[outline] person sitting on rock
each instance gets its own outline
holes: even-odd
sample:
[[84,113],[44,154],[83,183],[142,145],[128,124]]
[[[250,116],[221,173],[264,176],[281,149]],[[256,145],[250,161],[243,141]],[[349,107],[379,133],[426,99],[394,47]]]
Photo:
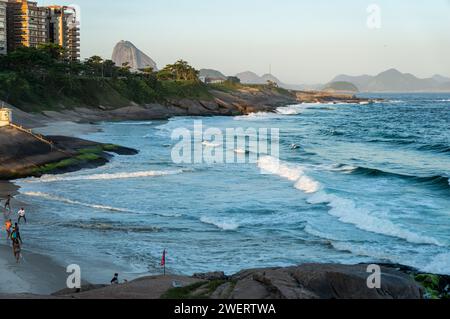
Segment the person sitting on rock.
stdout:
[[111,281],[111,285],[118,285],[119,283],[119,275],[120,274],[116,273]]

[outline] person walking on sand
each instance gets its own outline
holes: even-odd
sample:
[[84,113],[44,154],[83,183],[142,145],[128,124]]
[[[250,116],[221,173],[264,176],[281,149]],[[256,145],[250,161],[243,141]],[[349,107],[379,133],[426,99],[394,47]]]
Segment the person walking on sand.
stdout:
[[18,263],[20,262],[21,252],[21,247],[20,243],[18,239],[14,239],[13,242],[13,252],[15,259],[16,257],[16,262]]
[[18,212],[18,216],[19,216],[18,220],[18,224],[20,224],[21,219],[24,219],[26,225],[27,222],[25,214],[26,215],[25,209],[23,208],[21,208]]
[[5,221],[4,228],[6,231],[7,235],[7,239],[9,239],[11,235],[11,233],[12,223],[10,219],[9,219]]
[[12,240],[17,239],[18,239],[21,245],[23,245],[23,241],[22,241],[20,233],[20,229],[18,223],[15,223],[15,225],[11,233],[11,236],[10,236]]

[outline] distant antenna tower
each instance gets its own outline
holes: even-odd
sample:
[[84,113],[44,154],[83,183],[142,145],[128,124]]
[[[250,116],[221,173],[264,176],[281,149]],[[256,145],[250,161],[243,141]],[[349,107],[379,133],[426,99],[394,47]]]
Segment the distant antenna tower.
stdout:
[[272,66],[273,65],[269,64],[269,74],[272,75]]

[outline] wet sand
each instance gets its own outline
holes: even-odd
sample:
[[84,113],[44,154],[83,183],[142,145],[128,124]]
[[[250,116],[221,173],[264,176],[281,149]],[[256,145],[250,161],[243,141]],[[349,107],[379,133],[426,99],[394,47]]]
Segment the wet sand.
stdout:
[[[12,252],[10,241],[6,239],[6,234],[5,230],[1,229],[0,236],[0,294],[8,293],[9,294],[25,293],[44,294],[49,294],[65,287],[66,277],[65,269],[57,264],[48,257],[26,251],[26,238],[24,238],[25,244],[23,248],[21,262],[17,264]],[[3,212],[4,198],[9,194],[13,195],[17,194],[18,187],[10,182],[4,181],[0,181],[1,214],[0,215],[1,227],[4,223],[4,216]],[[13,209],[22,204],[13,199],[12,202]],[[11,218],[15,217],[13,212]]]
[[50,294],[61,289],[65,288],[67,275],[64,268],[58,265],[48,257],[40,255],[23,250],[21,261],[17,264],[12,252],[12,248],[6,245],[6,241],[5,234],[2,232],[0,248],[0,294],[15,294],[22,293],[45,294]]

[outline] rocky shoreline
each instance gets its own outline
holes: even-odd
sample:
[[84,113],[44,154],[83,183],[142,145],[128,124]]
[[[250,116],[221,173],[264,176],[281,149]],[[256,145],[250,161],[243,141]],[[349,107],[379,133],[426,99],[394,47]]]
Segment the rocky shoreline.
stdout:
[[[57,111],[44,111],[40,114],[29,114],[11,106],[15,122],[28,128],[45,127],[48,123],[61,122],[84,123],[93,123],[102,121],[151,120],[163,120],[178,116],[230,116],[243,115],[259,112],[274,112],[278,107],[292,104],[305,103],[369,103],[369,99],[361,99],[351,95],[342,95],[323,92],[311,92],[287,91],[261,87],[257,88],[249,87],[244,87],[237,90],[222,91],[218,90],[210,90],[214,99],[205,101],[185,99],[179,100],[169,100],[164,104],[132,105],[122,108],[112,108],[108,107],[64,109]],[[11,127],[2,127],[0,131],[0,180],[9,180],[52,173],[56,174],[97,167],[106,164],[111,157],[110,153],[133,155],[138,151],[115,145],[114,146],[86,141],[71,137],[57,136],[44,136],[43,138],[52,142],[53,146],[39,140],[30,135]]]
[[[450,277],[423,274],[419,274],[413,269],[399,265],[381,265],[381,288],[369,288],[367,282],[371,273],[367,271],[369,264],[350,265],[330,264],[306,264],[285,268],[273,268],[244,270],[231,276],[227,276],[221,272],[183,276],[172,275],[143,277],[135,280],[117,285],[84,285],[80,290],[66,289],[47,295],[20,294],[0,295],[0,298],[41,299],[194,299],[255,300],[280,299],[440,299],[446,299],[450,298],[449,291]],[[430,281],[437,280],[436,286],[431,288]]]
[[[111,153],[122,155],[132,155],[137,154],[138,150],[111,144],[105,144],[93,142],[71,137],[59,136],[42,136],[43,140],[38,139],[31,135],[11,127],[2,127],[0,130],[0,180],[11,180],[28,177],[39,177],[45,174],[57,174],[79,170],[85,168],[93,168],[106,164],[112,156]],[[50,141],[53,144],[49,144],[44,141]]]

